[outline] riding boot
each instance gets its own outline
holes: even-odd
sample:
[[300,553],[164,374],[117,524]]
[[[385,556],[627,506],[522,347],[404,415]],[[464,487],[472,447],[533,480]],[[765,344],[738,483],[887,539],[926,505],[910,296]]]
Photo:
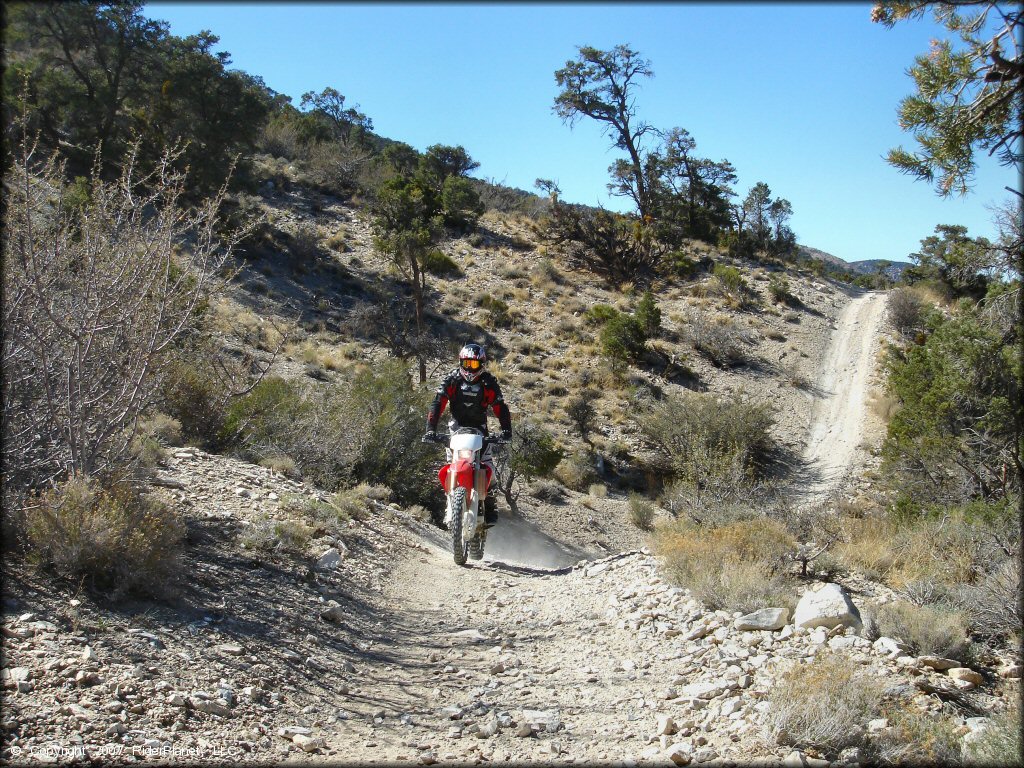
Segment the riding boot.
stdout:
[[497,521],[496,501],[493,495],[488,495],[484,501],[485,524],[489,527],[495,525]]

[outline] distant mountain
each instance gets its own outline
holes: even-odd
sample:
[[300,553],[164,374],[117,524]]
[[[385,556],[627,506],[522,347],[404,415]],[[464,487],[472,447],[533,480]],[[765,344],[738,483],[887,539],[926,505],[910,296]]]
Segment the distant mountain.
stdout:
[[849,272],[855,274],[876,274],[880,269],[884,269],[887,276],[894,280],[899,278],[904,269],[912,265],[908,262],[883,260],[879,259],[861,260],[853,262],[848,262],[834,255],[809,246],[799,245],[798,249],[802,257],[808,260],[812,259],[824,262],[828,271],[841,272]]

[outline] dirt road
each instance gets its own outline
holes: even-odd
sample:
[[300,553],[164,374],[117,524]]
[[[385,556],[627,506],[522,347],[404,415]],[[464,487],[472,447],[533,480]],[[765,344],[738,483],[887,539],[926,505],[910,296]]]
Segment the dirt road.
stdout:
[[885,313],[887,294],[880,292],[869,292],[850,301],[838,318],[837,325],[820,365],[814,393],[816,397],[807,444],[803,454],[804,468],[797,491],[805,500],[812,500],[828,493],[841,484],[848,475],[863,434],[869,380],[874,370],[878,336]]

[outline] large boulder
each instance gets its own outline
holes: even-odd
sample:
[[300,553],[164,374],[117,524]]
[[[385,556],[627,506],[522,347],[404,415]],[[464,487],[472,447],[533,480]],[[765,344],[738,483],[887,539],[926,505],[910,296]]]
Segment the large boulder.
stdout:
[[838,626],[852,627],[859,631],[862,627],[862,621],[858,610],[844,589],[839,584],[829,583],[818,589],[805,593],[797,605],[794,615],[794,624],[798,627],[809,628],[824,627],[829,629]]

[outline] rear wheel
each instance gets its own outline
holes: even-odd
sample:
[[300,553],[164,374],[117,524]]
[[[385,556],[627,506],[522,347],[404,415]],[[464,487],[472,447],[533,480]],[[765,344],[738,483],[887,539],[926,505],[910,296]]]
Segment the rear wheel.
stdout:
[[459,565],[465,565],[468,553],[468,546],[463,540],[463,522],[466,503],[466,489],[460,486],[451,493],[450,504],[452,510],[450,528],[455,563]]

